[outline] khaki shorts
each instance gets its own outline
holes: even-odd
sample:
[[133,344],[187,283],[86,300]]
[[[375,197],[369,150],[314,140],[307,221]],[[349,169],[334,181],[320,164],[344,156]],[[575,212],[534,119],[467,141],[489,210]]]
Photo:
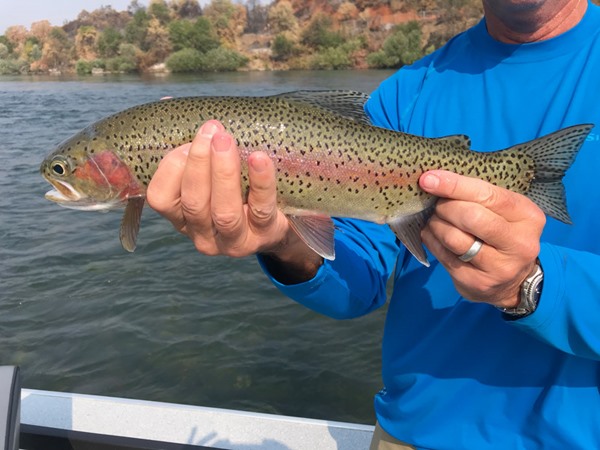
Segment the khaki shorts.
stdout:
[[377,422],[373,435],[369,450],[413,450],[416,448],[403,442],[396,439],[383,430]]

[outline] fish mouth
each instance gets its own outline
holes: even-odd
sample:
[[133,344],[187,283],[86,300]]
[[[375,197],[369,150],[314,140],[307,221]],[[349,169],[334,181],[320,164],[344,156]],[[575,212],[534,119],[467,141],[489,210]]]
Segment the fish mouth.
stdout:
[[45,198],[65,208],[88,211],[105,211],[122,208],[124,206],[124,202],[119,200],[104,202],[97,201],[85,196],[72,187],[69,183],[59,180],[52,180],[50,182],[55,189],[50,190],[45,194]]
[[49,200],[60,204],[70,202],[80,202],[84,197],[68,183],[58,180],[49,181],[55,189],[49,191],[45,194],[45,198]]

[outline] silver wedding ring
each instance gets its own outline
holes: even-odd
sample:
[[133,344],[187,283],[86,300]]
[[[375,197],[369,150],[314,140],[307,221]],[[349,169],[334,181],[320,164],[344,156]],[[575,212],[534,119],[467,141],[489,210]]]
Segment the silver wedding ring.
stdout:
[[480,251],[483,245],[482,241],[478,239],[475,239],[475,240],[471,247],[462,255],[458,256],[459,259],[464,262],[468,262],[472,260]]

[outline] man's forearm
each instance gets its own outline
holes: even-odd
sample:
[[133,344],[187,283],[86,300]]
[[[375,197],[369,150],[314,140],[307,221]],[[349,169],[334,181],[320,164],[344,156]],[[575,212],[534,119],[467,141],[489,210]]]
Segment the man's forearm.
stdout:
[[296,233],[290,230],[287,239],[276,250],[266,253],[261,253],[265,267],[274,279],[283,284],[298,284],[312,279],[316,274],[323,262],[323,258],[311,249],[300,239]]

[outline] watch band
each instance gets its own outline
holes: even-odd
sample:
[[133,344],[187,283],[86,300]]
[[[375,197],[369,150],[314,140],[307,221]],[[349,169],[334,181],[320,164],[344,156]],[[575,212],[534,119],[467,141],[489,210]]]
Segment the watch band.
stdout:
[[514,317],[523,317],[534,312],[537,307],[541,293],[544,275],[541,267],[538,262],[535,267],[533,274],[526,279],[524,281],[521,286],[520,297],[520,303],[514,308],[498,308],[504,313]]

